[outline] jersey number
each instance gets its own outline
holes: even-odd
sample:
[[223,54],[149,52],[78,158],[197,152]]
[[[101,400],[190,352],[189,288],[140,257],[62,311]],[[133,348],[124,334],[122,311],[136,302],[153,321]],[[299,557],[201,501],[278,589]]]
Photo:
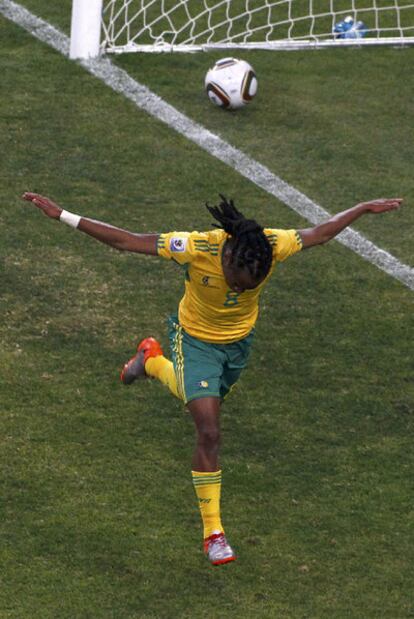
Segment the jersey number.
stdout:
[[238,304],[239,302],[238,298],[240,293],[239,293],[232,291],[227,291],[226,296],[224,304],[225,307],[230,307]]

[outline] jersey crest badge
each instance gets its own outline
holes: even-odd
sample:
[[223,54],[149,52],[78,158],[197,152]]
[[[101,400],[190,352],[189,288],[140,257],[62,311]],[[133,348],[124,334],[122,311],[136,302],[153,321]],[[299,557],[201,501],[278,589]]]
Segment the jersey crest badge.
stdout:
[[184,252],[187,244],[188,239],[184,237],[172,237],[170,240],[170,251],[175,252]]

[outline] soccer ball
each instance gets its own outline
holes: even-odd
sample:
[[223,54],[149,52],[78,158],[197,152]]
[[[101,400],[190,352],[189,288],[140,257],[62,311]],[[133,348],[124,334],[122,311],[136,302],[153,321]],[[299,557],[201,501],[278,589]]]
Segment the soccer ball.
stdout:
[[253,99],[257,92],[257,79],[254,71],[250,64],[243,60],[232,58],[225,58],[218,61],[207,73],[205,79],[205,86],[207,94],[212,102],[218,106],[227,109],[238,109],[249,103]]

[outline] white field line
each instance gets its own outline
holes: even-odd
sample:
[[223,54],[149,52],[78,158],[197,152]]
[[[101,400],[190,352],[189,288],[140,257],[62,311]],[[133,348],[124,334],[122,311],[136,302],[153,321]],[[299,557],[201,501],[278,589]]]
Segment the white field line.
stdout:
[[[266,167],[227,143],[219,137],[181,113],[147,88],[133,79],[123,70],[114,65],[108,57],[78,61],[87,71],[102,81],[114,90],[134,102],[136,106],[165,123],[215,157],[228,165],[288,206],[314,225],[331,217],[327,211],[273,173]],[[341,243],[414,291],[414,269],[402,263],[387,251],[381,249],[352,228],[348,228],[335,238]],[[0,0],[0,12],[7,18],[25,29],[41,41],[46,43],[67,57],[69,56],[69,38],[58,30],[20,5],[10,0]]]

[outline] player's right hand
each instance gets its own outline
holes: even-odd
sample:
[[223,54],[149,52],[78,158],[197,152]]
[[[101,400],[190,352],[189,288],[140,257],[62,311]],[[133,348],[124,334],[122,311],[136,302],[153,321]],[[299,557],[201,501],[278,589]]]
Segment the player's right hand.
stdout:
[[367,210],[368,211],[375,214],[381,213],[392,210],[398,209],[403,201],[403,198],[379,198],[381,199],[372,200],[368,202],[363,203]]
[[38,208],[43,211],[44,214],[51,218],[55,219],[59,219],[61,213],[63,209],[51,200],[48,198],[39,194],[29,192],[25,192],[21,198],[32,203]]

